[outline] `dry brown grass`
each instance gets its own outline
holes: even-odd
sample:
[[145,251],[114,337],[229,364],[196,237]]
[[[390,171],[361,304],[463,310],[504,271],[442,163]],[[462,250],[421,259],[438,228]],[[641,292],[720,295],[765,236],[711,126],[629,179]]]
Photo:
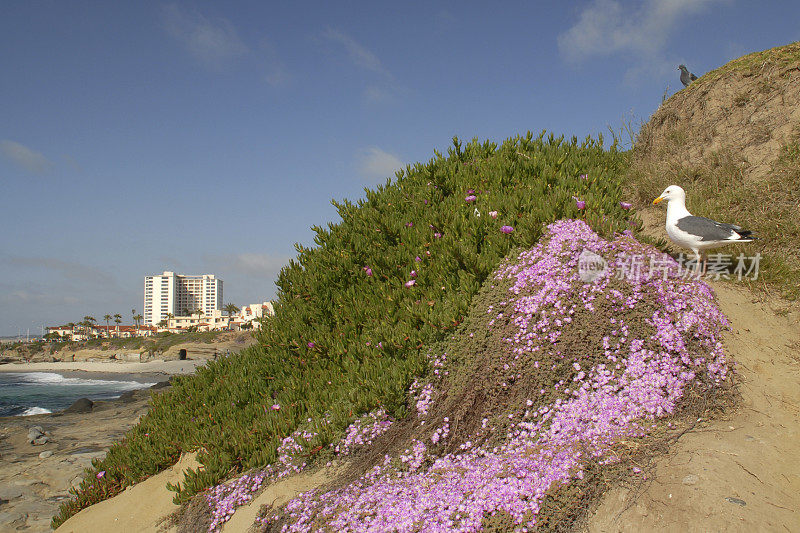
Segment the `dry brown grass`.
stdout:
[[754,232],[758,240],[734,250],[722,249],[722,253],[753,255],[761,254],[758,280],[748,281],[751,287],[771,296],[780,295],[790,300],[800,299],[800,111],[800,42],[742,57],[712,71],[666,100],[641,129],[637,137],[627,181],[637,208],[647,208],[653,199],[669,184],[681,185],[687,192],[687,207],[692,213],[722,221],[736,223]]

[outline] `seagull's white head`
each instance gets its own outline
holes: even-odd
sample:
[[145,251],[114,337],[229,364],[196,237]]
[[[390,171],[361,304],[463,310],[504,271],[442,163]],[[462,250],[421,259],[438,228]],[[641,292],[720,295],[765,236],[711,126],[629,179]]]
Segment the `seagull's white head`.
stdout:
[[671,201],[672,200],[680,200],[681,202],[685,202],[685,191],[679,186],[675,185],[671,185],[662,192],[660,196],[653,201],[653,205],[657,204],[663,200]]

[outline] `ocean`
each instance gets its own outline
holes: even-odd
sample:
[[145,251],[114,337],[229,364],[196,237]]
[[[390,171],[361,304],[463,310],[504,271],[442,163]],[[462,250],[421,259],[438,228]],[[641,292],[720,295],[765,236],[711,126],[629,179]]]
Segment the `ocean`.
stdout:
[[0,372],[0,416],[25,416],[55,412],[67,408],[78,399],[85,397],[94,401],[112,399],[127,391],[150,387],[156,383],[143,380],[135,380],[116,377],[109,379],[107,375],[102,376],[108,379],[94,379],[83,374],[79,377],[65,376],[57,373],[43,372]]

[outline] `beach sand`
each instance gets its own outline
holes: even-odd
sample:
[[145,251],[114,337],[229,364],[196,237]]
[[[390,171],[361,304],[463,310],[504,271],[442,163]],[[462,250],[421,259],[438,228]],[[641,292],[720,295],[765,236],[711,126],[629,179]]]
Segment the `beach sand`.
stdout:
[[153,360],[145,362],[124,362],[112,360],[101,361],[49,362],[12,363],[0,364],[0,372],[53,372],[62,373],[78,371],[84,372],[114,374],[153,375],[165,375],[190,374],[194,372],[197,367],[205,364],[208,359],[188,359],[184,360]]

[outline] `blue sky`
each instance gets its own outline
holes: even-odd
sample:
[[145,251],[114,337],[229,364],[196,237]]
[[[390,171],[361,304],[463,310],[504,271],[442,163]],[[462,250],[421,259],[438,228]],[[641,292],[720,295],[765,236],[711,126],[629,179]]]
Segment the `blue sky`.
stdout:
[[169,270],[187,274],[214,273],[225,281],[223,300],[240,305],[274,298],[276,274],[294,253],[294,243],[313,244],[310,226],[337,220],[330,199],[356,198],[406,164],[430,159],[434,149],[446,149],[453,135],[499,141],[517,134],[545,129],[581,138],[647,120],[665,94],[679,90],[677,64],[684,63],[698,76],[742,55],[800,40],[800,4],[792,1],[698,0],[627,1],[593,0],[561,3],[520,2],[78,2],[43,1],[3,2],[0,22],[0,336],[39,328],[119,312],[129,324],[132,309],[142,312],[143,276]]

